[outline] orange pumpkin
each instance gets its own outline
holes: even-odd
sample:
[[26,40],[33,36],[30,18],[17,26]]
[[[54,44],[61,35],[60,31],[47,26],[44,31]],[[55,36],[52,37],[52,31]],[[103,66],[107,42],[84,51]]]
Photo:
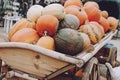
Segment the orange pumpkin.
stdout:
[[100,12],[101,11],[97,8],[93,6],[85,6],[84,9],[88,16],[88,20],[91,21],[97,21],[97,23],[100,19],[100,15],[101,17]]
[[36,45],[46,48],[46,49],[55,50],[55,46],[54,39],[51,37],[47,35],[42,36],[37,42]]
[[21,42],[33,44],[37,42],[39,38],[39,36],[36,30],[35,30],[31,28],[24,28],[18,31],[11,37],[10,41],[13,42]]
[[110,16],[107,18],[109,25],[109,30],[115,30],[116,29],[118,25],[118,20],[114,17]]
[[68,72],[68,75],[73,76],[75,75],[76,71],[80,70],[79,69],[79,67],[74,67],[70,68],[67,72]]
[[78,70],[75,74],[76,77],[78,77],[82,78],[83,76],[83,71],[82,70]]
[[83,7],[83,4],[81,0],[67,0],[64,4],[64,6],[65,8],[72,5],[75,5],[79,7]]
[[75,5],[72,5],[67,7],[66,8],[70,7],[68,8],[72,8],[81,9],[81,8]]
[[89,6],[93,6],[99,9],[99,6],[97,2],[91,1],[87,1],[84,5],[84,7]]
[[105,17],[103,18],[108,18],[109,14],[108,15],[108,11],[104,10],[102,11],[101,12],[101,16]]
[[10,40],[12,36],[19,30],[25,28],[34,28],[35,30],[35,23],[26,19],[27,18],[22,18],[22,19],[16,22],[11,28],[9,32],[9,38]]
[[44,35],[44,31],[47,31],[49,36],[54,36],[58,28],[59,22],[57,18],[55,16],[51,15],[44,15],[40,17],[37,21],[36,25],[36,29],[41,37],[42,36]]
[[105,34],[109,29],[109,23],[107,19],[101,16],[100,21],[99,19],[99,24],[101,24],[104,29]]
[[80,22],[80,25],[84,24],[87,19],[88,19],[87,16],[86,12],[81,8],[82,9],[80,9],[73,7],[69,7],[65,8],[66,15],[67,14],[71,14],[77,16]]

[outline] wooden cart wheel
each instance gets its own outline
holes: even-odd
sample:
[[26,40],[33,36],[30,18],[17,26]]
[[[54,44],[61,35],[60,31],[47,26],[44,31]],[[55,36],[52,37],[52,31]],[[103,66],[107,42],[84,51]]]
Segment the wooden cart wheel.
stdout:
[[108,62],[110,62],[110,63],[114,68],[116,65],[117,53],[117,48],[115,47],[110,47],[109,58]]
[[98,62],[97,58],[93,57],[85,66],[84,72],[84,76],[83,76],[82,80],[100,80],[100,74],[99,69]]

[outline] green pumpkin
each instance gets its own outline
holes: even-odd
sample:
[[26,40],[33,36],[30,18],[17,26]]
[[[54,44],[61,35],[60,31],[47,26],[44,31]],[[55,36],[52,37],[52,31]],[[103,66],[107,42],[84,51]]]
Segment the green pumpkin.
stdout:
[[64,18],[60,23],[60,27],[63,28],[71,28],[77,30],[79,28],[80,24],[80,22],[78,18],[74,15],[70,14],[66,14]]
[[66,54],[74,56],[75,55],[82,51],[84,47],[84,42],[83,38],[80,33],[76,30],[69,28],[62,28],[64,29],[60,29],[57,34],[56,34],[54,38],[55,40],[55,45],[56,51]]

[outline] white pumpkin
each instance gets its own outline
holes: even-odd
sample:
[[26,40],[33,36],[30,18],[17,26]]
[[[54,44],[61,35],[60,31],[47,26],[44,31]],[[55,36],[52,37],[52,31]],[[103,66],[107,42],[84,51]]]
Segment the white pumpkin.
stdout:
[[64,8],[61,4],[55,3],[53,4],[47,5],[42,11],[42,15],[52,15],[56,17],[58,19],[63,19],[65,16],[65,12]]
[[30,7],[27,12],[27,19],[31,21],[36,22],[39,17],[41,16],[41,12],[44,7],[40,5],[34,5]]

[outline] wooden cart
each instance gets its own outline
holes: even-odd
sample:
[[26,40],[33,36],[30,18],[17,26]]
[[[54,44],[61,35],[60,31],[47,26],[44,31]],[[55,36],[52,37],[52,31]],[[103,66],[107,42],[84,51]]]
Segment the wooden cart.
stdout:
[[[27,79],[30,80],[49,80],[57,76],[62,73],[64,73],[71,68],[76,67],[76,66],[80,68],[84,68],[84,75],[82,79],[83,80],[100,80],[99,75],[100,75],[99,70],[98,63],[98,59],[94,57],[97,53],[108,41],[112,39],[112,38],[116,32],[117,31],[112,31],[108,33],[107,33],[100,42],[94,45],[93,46],[94,50],[86,50],[82,52],[75,56],[66,55],[59,52],[53,51],[37,46],[30,44],[24,43],[8,42],[4,42],[0,43],[0,50],[1,68],[1,78],[2,78],[7,75],[8,76],[10,77],[13,73],[16,76],[22,77]],[[9,70],[8,71],[3,73],[2,69],[4,65],[11,69]]]

